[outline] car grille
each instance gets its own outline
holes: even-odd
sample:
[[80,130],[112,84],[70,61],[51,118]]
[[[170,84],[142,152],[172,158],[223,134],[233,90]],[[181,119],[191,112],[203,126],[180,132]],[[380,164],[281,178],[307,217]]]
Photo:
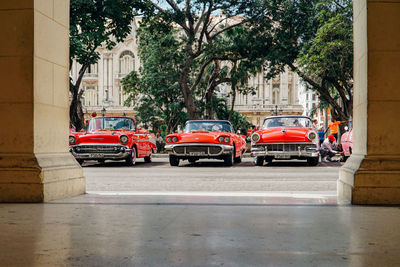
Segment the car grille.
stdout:
[[96,145],[82,145],[74,147],[75,152],[80,153],[97,153],[102,152],[100,153],[105,153],[109,152],[110,153],[120,151],[120,150],[122,147],[123,146],[113,145],[115,146]]
[[299,151],[299,147],[300,147],[300,151],[315,150],[317,149],[317,146],[314,144],[290,144],[286,143],[288,144],[268,144],[264,146],[265,148],[265,150],[272,152],[272,151],[281,152],[295,152]]
[[186,154],[198,152],[203,153],[207,155],[208,154],[215,155],[219,154],[222,150],[222,148],[218,146],[178,146],[174,148],[175,153],[180,154],[184,154],[186,149]]

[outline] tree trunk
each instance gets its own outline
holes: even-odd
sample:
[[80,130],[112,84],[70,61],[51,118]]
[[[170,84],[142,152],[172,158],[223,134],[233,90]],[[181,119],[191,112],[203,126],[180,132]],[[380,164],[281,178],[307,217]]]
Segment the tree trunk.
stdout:
[[233,115],[235,102],[236,98],[236,84],[235,87],[232,83],[232,93],[231,108],[229,115],[228,120],[231,121]]
[[74,126],[76,131],[79,131],[83,129],[84,125],[84,116],[82,108],[81,97],[84,91],[83,90],[79,90],[80,85],[85,72],[88,66],[88,64],[84,64],[81,68],[79,72],[78,78],[75,84],[75,85],[72,86],[71,91],[72,97],[70,105],[70,121],[73,126]]

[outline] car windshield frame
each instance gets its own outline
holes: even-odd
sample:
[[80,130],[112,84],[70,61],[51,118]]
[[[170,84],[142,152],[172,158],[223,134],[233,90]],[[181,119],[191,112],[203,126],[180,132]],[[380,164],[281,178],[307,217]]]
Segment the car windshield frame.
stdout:
[[266,118],[263,123],[262,129],[281,128],[281,127],[290,128],[301,128],[306,129],[313,128],[312,120],[310,118],[304,117],[298,117],[292,116],[294,117],[274,117]]
[[203,132],[222,132],[233,133],[233,129],[231,124],[227,121],[190,121],[185,124],[184,132],[186,133]]
[[102,117],[98,118],[92,118],[89,122],[88,131],[102,131],[113,130],[111,131],[120,130],[131,130],[131,131],[135,129],[135,123],[131,118],[111,117]]

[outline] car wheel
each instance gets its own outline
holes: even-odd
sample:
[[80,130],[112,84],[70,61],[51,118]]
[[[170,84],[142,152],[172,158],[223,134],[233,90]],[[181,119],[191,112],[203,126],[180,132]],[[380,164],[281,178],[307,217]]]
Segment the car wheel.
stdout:
[[343,156],[343,162],[346,162],[349,157],[350,156]]
[[235,157],[234,162],[237,163],[241,163],[242,162],[242,158],[243,154],[241,153],[239,157]]
[[195,163],[197,159],[193,158],[190,158],[188,159],[189,163]]
[[264,160],[265,160],[267,164],[269,164],[273,161],[273,157],[265,157]]
[[228,166],[232,166],[234,162],[235,158],[234,157],[234,152],[231,153],[225,156],[224,161],[225,165]]
[[151,163],[152,161],[152,153],[150,153],[150,155],[146,157],[144,157],[144,162],[147,163]]
[[319,157],[309,157],[311,158],[307,158],[307,162],[309,166],[317,166],[319,162]]
[[177,157],[173,155],[170,155],[169,157],[169,161],[171,166],[179,166],[179,161],[181,160]]
[[258,166],[263,166],[264,164],[264,157],[256,157],[255,160],[255,165]]
[[132,147],[132,149],[131,153],[126,159],[126,164],[129,166],[134,166],[136,162],[136,151],[135,147]]
[[106,163],[105,162],[104,158],[103,160],[98,160],[98,163],[102,164]]

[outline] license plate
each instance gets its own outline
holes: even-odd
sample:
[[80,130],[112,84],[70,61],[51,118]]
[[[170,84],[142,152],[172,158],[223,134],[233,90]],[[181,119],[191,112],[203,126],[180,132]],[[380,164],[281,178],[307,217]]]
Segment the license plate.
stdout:
[[275,158],[280,159],[290,159],[290,155],[286,155],[282,154],[284,155],[275,155]]
[[190,152],[189,155],[192,156],[201,156],[206,154],[203,152]]
[[92,158],[103,158],[104,156],[104,154],[98,153],[92,153],[94,154],[89,154],[89,157]]

